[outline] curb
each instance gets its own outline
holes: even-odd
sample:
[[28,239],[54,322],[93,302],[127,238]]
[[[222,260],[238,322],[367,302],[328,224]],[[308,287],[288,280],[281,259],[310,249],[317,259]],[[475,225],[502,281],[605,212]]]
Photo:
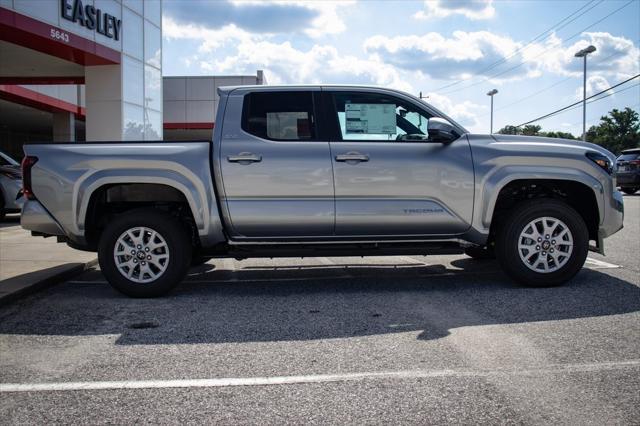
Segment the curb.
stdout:
[[23,297],[53,286],[76,276],[97,265],[97,258],[85,263],[75,263],[65,264],[39,271],[29,273],[7,279],[0,282],[0,306],[13,302]]

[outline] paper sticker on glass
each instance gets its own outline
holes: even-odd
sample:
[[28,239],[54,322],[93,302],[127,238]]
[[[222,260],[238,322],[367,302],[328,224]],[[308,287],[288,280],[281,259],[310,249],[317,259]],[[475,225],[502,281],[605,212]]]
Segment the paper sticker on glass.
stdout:
[[396,105],[391,103],[385,104],[375,104],[353,103],[345,102],[346,134],[396,134]]
[[274,139],[290,140],[305,139],[311,139],[310,121],[308,112],[270,112],[266,113],[267,123],[267,137]]

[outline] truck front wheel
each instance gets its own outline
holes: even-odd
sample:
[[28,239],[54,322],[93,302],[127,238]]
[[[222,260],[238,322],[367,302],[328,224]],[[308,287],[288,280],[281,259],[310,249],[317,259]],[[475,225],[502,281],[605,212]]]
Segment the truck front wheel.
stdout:
[[504,271],[516,281],[529,286],[541,287],[561,285],[573,277],[582,268],[588,253],[588,229],[581,215],[568,205],[561,201],[553,199],[537,199],[518,204],[505,221],[498,233],[496,244],[496,255]]
[[124,213],[112,220],[102,234],[99,242],[98,257],[102,272],[113,287],[125,295],[132,297],[156,297],[166,294],[184,278],[190,265],[192,248],[187,231],[177,219],[165,213],[151,209],[140,209]]

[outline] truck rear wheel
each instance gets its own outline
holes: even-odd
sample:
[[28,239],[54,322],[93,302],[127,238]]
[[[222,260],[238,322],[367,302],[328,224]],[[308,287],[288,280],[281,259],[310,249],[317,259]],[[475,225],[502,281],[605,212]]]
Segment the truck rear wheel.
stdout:
[[570,206],[558,200],[552,199],[537,199],[522,203],[514,208],[499,230],[496,243],[496,255],[504,271],[516,281],[529,286],[544,287],[561,285],[576,275],[585,262],[588,252],[588,229],[582,217]]
[[165,213],[152,209],[140,209],[124,213],[119,216],[110,223],[101,235],[98,252],[99,263],[103,273],[111,285],[124,294],[131,297],[156,297],[166,294],[184,278],[190,265],[192,248],[187,231],[177,219]]

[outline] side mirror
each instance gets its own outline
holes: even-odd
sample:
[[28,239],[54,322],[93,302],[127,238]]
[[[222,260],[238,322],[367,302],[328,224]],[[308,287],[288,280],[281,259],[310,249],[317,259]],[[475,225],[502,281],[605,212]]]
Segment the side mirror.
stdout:
[[460,136],[451,124],[445,120],[439,117],[433,117],[428,120],[428,130],[429,140],[435,142],[447,143],[451,142],[455,140]]

